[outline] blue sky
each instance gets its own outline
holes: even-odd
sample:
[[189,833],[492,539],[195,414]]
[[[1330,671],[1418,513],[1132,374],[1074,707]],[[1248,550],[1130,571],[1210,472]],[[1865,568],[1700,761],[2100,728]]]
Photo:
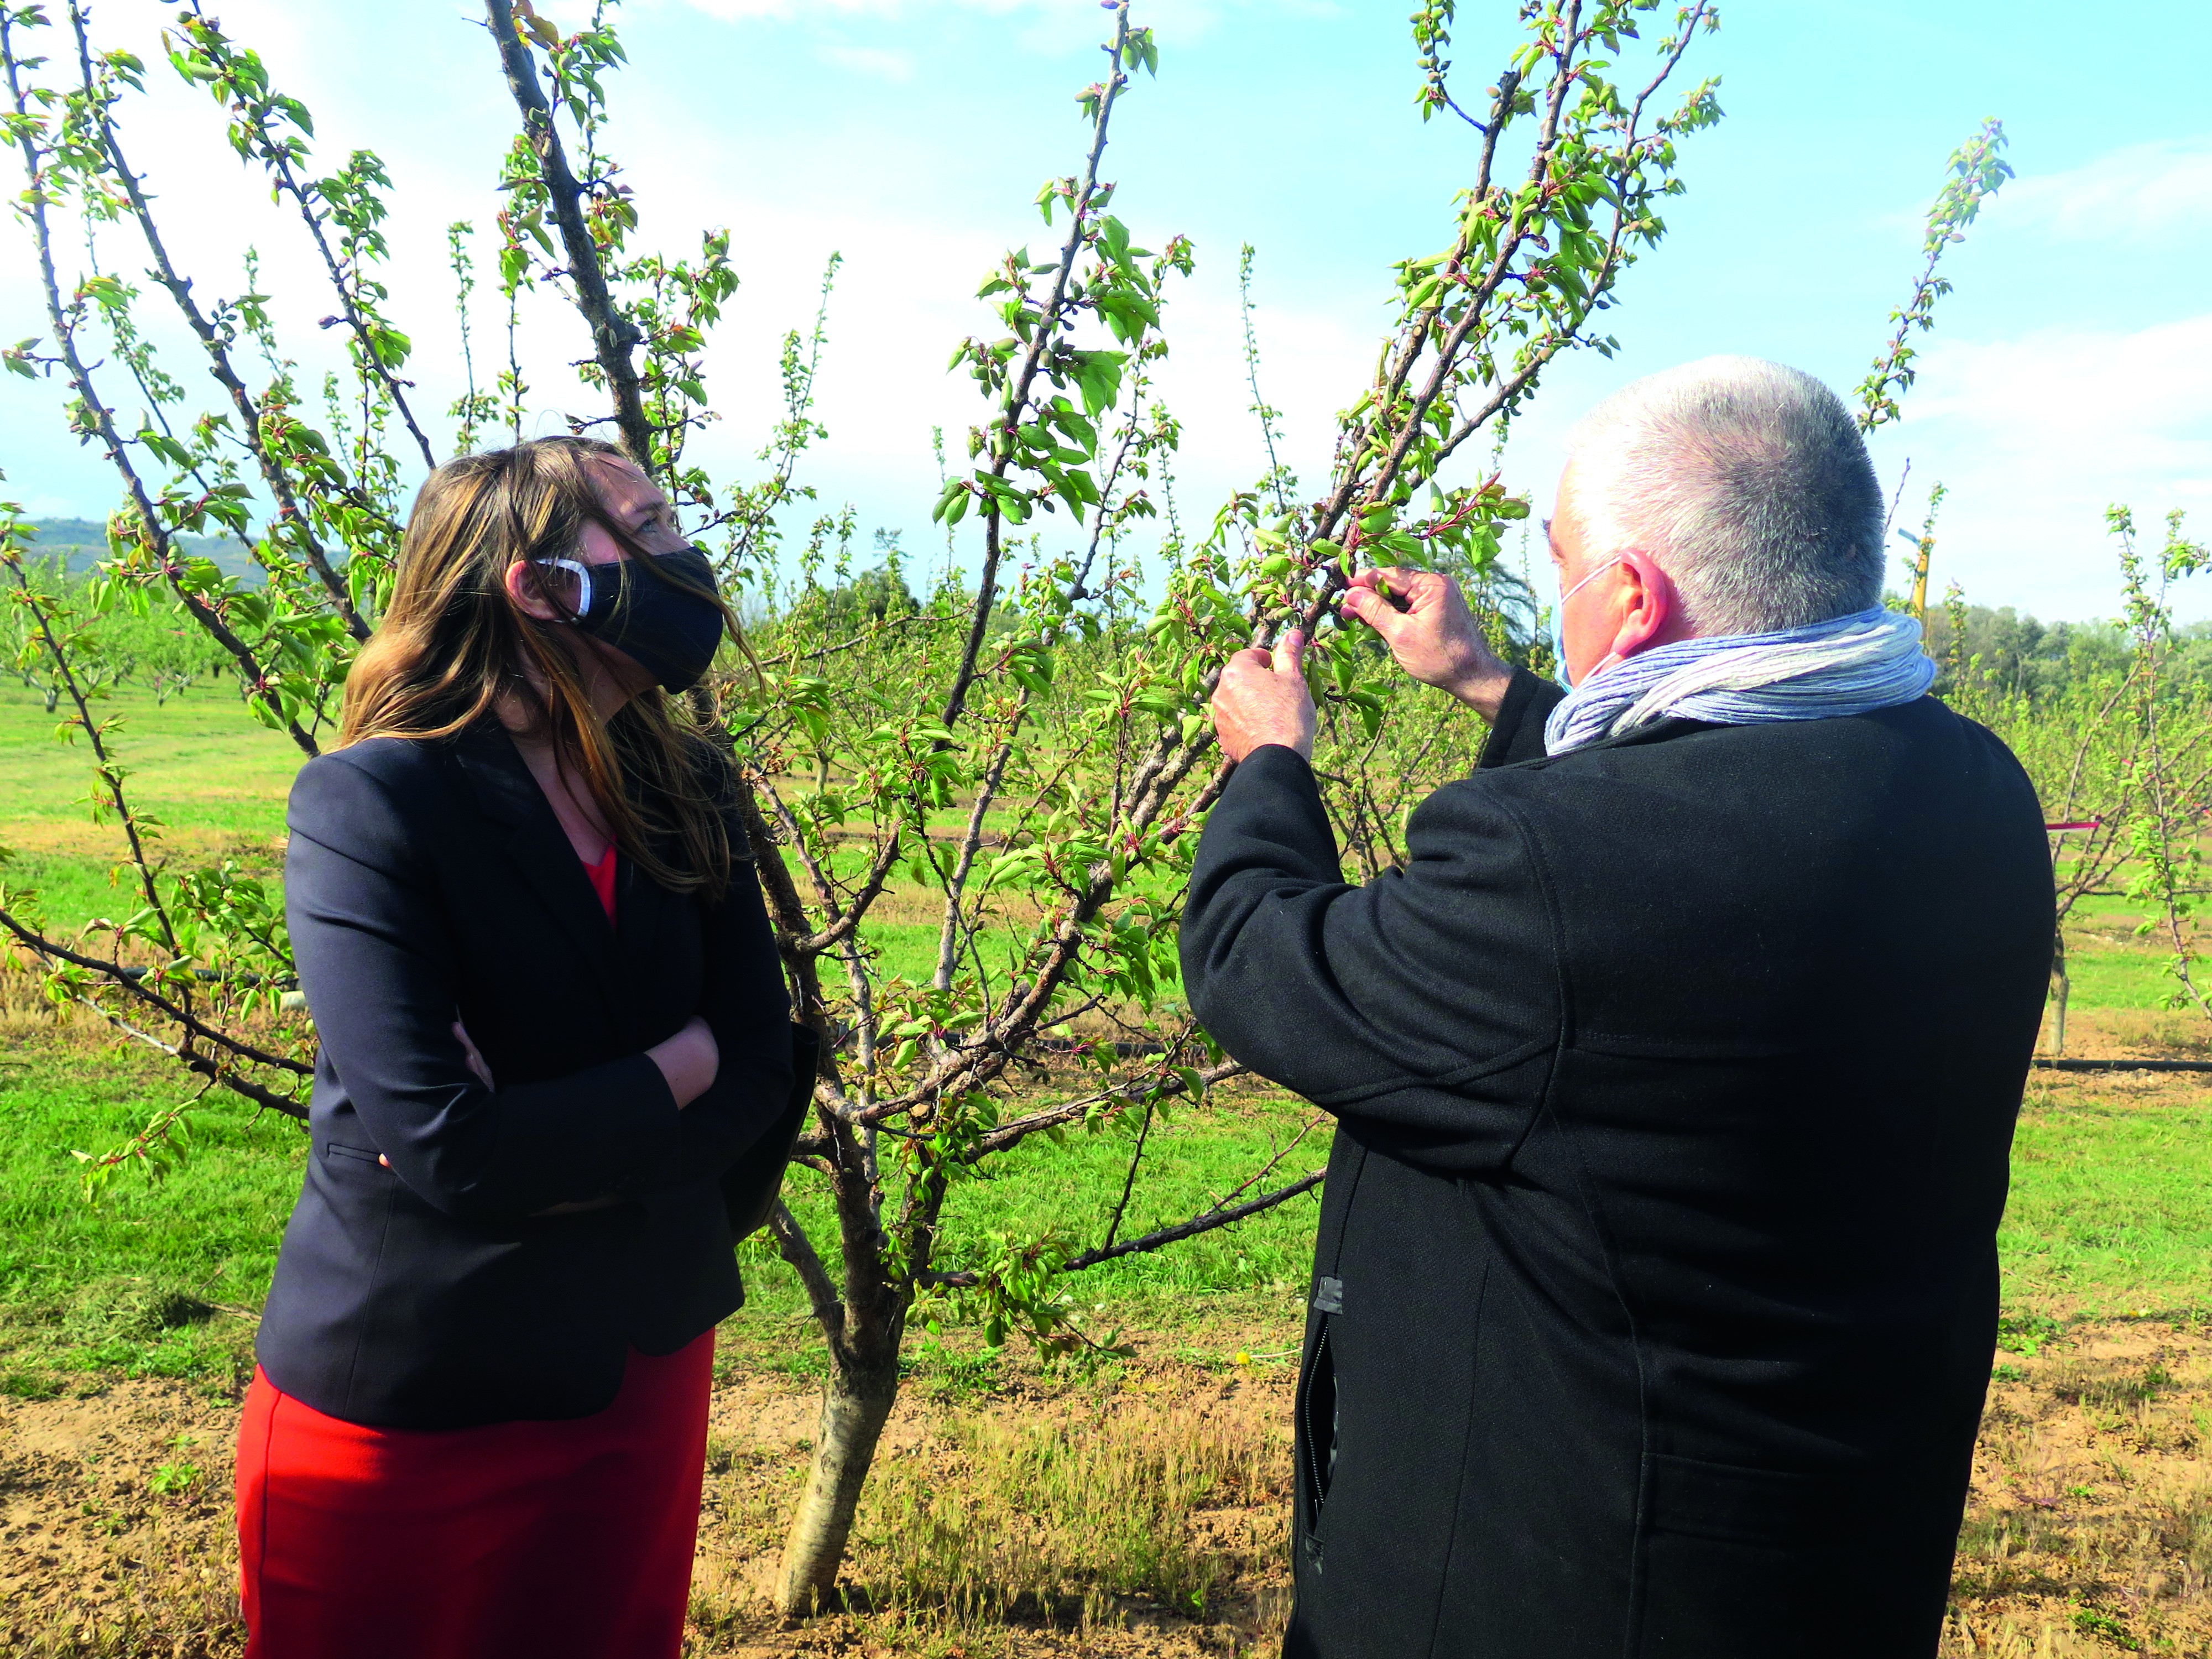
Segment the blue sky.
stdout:
[[[1954,282],[1901,425],[1880,434],[1876,455],[1890,479],[1911,459],[1908,520],[1927,481],[1949,484],[1936,569],[1979,601],[2085,617],[2117,607],[2101,510],[2124,499],[2148,520],[2177,506],[2212,534],[2212,103],[2143,76],[2130,94],[2104,75],[2114,31],[2092,8],[1975,0],[1928,4],[1734,0],[1684,72],[1721,76],[1724,122],[1687,144],[1668,239],[1626,277],[1613,323],[1623,352],[1561,364],[1511,438],[1507,477],[1547,510],[1563,434],[1580,410],[1633,375],[1713,351],[1749,352],[1799,364],[1846,392],[1862,377],[1918,265],[1919,222],[1951,149],[1987,114],[2005,118],[2019,173],[1945,265]],[[902,527],[910,547],[933,551],[932,424],[957,441],[978,412],[969,381],[943,372],[954,341],[996,326],[973,289],[1001,249],[1048,239],[1030,204],[1042,179],[1074,169],[1084,135],[1071,95],[1097,75],[1106,14],[1087,0],[632,0],[619,15],[633,65],[615,84],[616,138],[652,242],[680,247],[704,224],[729,224],[744,283],[712,359],[717,471],[746,476],[772,415],[777,337],[809,314],[823,260],[844,253],[820,394],[830,438],[805,471],[823,509],[852,501],[863,528]],[[1385,324],[1389,263],[1443,243],[1451,195],[1473,165],[1466,130],[1418,119],[1404,0],[1167,0],[1138,15],[1159,30],[1162,70],[1120,112],[1105,170],[1140,241],[1190,234],[1200,270],[1172,299],[1163,392],[1186,426],[1178,497],[1197,519],[1263,464],[1242,379],[1234,301],[1237,246],[1255,243],[1266,394],[1286,412],[1291,459],[1318,485],[1336,409],[1357,392]],[[394,174],[395,313],[416,337],[422,400],[441,406],[459,387],[441,229],[457,216],[490,224],[493,175],[513,120],[487,40],[462,0],[386,0],[372,9],[313,0],[226,0],[220,15],[317,113],[324,155],[368,144]],[[172,220],[171,237],[205,289],[235,288],[240,250],[252,242],[311,367],[326,304],[288,229],[222,145],[216,110],[155,64],[155,94],[126,132]],[[61,429],[58,389],[11,379],[0,390],[0,458],[11,494],[40,513],[104,513],[112,484]],[[1464,0],[1454,54],[1468,89],[1489,83],[1516,34],[1510,0]],[[2212,57],[2212,11],[2157,4],[2135,14],[2131,49],[2179,65]],[[526,334],[546,415],[582,401],[562,366],[586,351],[574,321],[548,304]],[[20,228],[0,229],[0,337],[42,331]],[[149,52],[167,9],[148,0],[103,0],[101,31]],[[477,313],[480,352],[493,343],[489,307]],[[2212,599],[2183,595],[2183,615],[2212,614]],[[198,374],[179,343],[172,372]]]

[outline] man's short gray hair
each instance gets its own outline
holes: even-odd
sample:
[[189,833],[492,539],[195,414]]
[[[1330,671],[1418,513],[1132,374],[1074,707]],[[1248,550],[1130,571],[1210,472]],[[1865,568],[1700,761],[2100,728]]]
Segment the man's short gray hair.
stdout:
[[1702,636],[1760,633],[1860,611],[1880,603],[1884,573],[1881,490],[1861,434],[1840,398],[1813,376],[1780,364],[1742,356],[1712,356],[1638,380],[1601,404],[1577,426],[1570,442],[1576,506],[1594,557],[1627,548],[1648,552],[1676,584],[1692,631]]

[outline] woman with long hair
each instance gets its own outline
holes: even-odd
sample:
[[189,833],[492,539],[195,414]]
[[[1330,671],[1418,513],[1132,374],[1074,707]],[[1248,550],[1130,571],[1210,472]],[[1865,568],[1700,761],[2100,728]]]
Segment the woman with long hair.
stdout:
[[287,908],[300,976],[319,1036],[304,1188],[286,1232],[261,1326],[236,1466],[245,1603],[252,1659],[672,1659],[681,1643],[701,1492],[714,1327],[742,1303],[732,1232],[757,1211],[763,1153],[775,1178],[799,1107],[788,1003],[750,850],[733,811],[730,763],[674,696],[698,683],[735,623],[704,555],[684,544],[667,500],[623,453],[596,441],[553,437],[453,460],[432,473],[412,509],[389,607],[348,678],[340,745],[301,770],[288,809]]

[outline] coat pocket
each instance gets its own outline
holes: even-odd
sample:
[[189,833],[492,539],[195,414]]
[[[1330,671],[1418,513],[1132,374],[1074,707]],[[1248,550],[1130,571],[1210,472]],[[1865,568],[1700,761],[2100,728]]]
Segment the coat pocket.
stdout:
[[1295,1404],[1295,1424],[1297,1445],[1297,1484],[1301,1518],[1309,1555],[1318,1564],[1321,1523],[1334,1476],[1337,1447],[1338,1416],[1337,1378],[1330,1340],[1334,1319],[1322,1318],[1302,1374]]
[[1865,1585],[1853,1539],[1864,1529],[1864,1491],[1857,1483],[1807,1473],[1759,1468],[1649,1453],[1644,1459],[1643,1522],[1638,1553],[1639,1643],[1631,1650],[1649,1659],[1680,1655],[1688,1659],[1762,1659],[1779,1650],[1778,1632],[1792,1632],[1788,1650],[1806,1659],[1863,1659],[1905,1650],[1867,1640],[1840,1586],[1858,1583],[1856,1597],[1881,1596]]
[[333,1142],[325,1144],[324,1151],[326,1158],[353,1160],[374,1165],[380,1165],[380,1154],[374,1149],[361,1148]]

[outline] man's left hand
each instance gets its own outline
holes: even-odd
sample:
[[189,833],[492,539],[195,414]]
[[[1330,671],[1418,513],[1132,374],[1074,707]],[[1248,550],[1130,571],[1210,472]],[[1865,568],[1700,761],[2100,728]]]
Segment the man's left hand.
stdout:
[[1272,653],[1254,647],[1237,653],[1225,662],[1212,701],[1212,715],[1222,749],[1230,760],[1241,763],[1255,748],[1279,744],[1310,760],[1316,732],[1316,710],[1302,672],[1306,635],[1295,629],[1280,636]]

